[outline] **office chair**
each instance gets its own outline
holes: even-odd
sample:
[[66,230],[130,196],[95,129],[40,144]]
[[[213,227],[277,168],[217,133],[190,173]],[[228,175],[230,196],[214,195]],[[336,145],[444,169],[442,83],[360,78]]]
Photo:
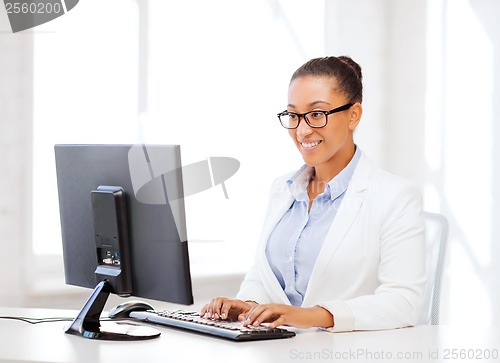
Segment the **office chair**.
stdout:
[[426,294],[427,308],[423,311],[423,315],[421,321],[425,324],[438,325],[439,321],[441,286],[446,256],[449,228],[448,221],[443,215],[424,211],[425,234],[427,257],[427,270],[428,282],[425,294]]

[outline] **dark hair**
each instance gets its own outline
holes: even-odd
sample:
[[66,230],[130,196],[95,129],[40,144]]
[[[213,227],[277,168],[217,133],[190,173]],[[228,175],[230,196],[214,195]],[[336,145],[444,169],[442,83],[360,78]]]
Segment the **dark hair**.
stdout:
[[293,75],[290,82],[297,78],[305,76],[324,77],[334,77],[338,84],[337,91],[346,95],[349,102],[362,102],[362,74],[361,67],[353,60],[347,56],[340,56],[338,57],[330,56],[327,57],[311,59],[296,70]]

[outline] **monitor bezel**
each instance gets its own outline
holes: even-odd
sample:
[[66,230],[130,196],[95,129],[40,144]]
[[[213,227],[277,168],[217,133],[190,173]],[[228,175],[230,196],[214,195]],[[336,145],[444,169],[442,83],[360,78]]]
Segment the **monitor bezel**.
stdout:
[[[179,174],[175,187],[182,189],[182,165],[179,145],[56,144],[55,152],[65,279],[66,284],[94,289],[103,279],[96,279],[97,260],[92,217],[91,193],[102,185],[121,187],[125,194],[130,249],[129,253],[132,282],[132,291],[130,296],[186,305],[193,305],[193,299],[187,237],[185,231],[184,201],[182,197],[171,203],[148,204],[137,201],[132,183],[132,173],[129,152],[144,150],[147,169],[153,174],[145,177],[152,179],[159,176],[155,174],[151,164],[154,157],[157,166],[162,163],[161,170],[177,170]],[[116,293],[112,283],[108,288],[110,293]]]

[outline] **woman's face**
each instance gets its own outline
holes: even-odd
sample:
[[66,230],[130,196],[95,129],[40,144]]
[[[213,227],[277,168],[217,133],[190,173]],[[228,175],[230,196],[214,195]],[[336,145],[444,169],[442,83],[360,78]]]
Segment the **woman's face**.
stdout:
[[[345,163],[349,161],[354,151],[353,132],[359,121],[361,114],[361,105],[357,103],[350,108],[351,109],[328,115],[328,124],[322,128],[312,128],[301,118],[298,128],[288,130],[290,135],[303,158],[306,164],[315,167],[330,163]],[[297,113],[304,113],[315,110],[329,111],[333,109],[344,105],[350,101],[341,93],[334,91],[336,87],[336,79],[328,77],[303,76],[292,81],[289,87],[287,111]]]

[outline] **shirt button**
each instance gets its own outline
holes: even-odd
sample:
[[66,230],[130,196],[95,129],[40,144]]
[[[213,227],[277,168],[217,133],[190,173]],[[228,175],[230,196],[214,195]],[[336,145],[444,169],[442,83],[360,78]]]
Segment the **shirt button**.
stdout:
[[290,262],[294,261],[293,260],[293,257],[289,257],[288,260]]

